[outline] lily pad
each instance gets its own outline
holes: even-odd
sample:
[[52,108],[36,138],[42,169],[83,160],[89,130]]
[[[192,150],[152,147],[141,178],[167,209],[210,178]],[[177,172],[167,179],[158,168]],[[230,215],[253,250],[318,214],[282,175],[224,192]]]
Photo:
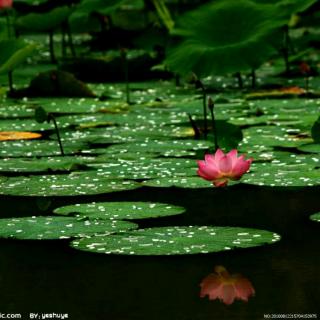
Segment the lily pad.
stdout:
[[302,132],[298,129],[291,129],[286,127],[272,126],[260,126],[258,127],[253,127],[243,130],[244,138],[242,142],[240,143],[240,147],[244,149],[261,145],[266,146],[270,146],[289,147],[297,147],[301,145],[306,143],[311,142],[311,138],[305,137],[301,137],[298,135]]
[[72,247],[80,250],[106,254],[131,255],[178,255],[195,254],[224,251],[236,248],[247,248],[275,242],[279,240],[280,236],[269,231],[241,228],[227,227],[192,226],[188,227],[167,227],[143,229],[126,233],[121,235],[116,235],[87,238],[76,240],[71,243]]
[[115,145],[110,147],[106,149],[106,153],[116,153],[139,152],[150,152],[168,156],[170,155],[174,155],[176,152],[180,154],[181,152],[190,151],[205,150],[210,148],[214,145],[212,142],[201,140],[192,140],[183,139],[179,140],[172,140],[168,141],[164,140],[156,140],[141,142]]
[[166,177],[191,176],[196,174],[195,168],[196,164],[195,160],[187,159],[182,159],[168,158],[166,159],[151,159],[131,161],[125,160],[115,161],[111,161],[103,163],[92,164],[88,164],[88,166],[99,170],[99,173],[105,177],[121,179],[146,179]]
[[66,215],[75,214],[80,217],[86,217],[90,219],[101,219],[105,220],[114,219],[118,220],[127,219],[139,219],[169,216],[181,214],[186,210],[184,208],[168,204],[161,203],[141,202],[98,202],[100,203],[92,202],[94,203],[77,204],[58,208],[54,210],[54,213],[61,215]]
[[243,176],[242,181],[246,183],[264,186],[283,187],[302,187],[320,185],[320,170],[314,168],[314,165],[308,164],[294,164],[280,165],[276,164],[274,165],[267,163],[253,163],[250,169],[250,173]]
[[94,161],[94,158],[75,157],[69,156],[71,157],[66,156],[62,157],[44,157],[36,159],[31,157],[29,158],[5,158],[0,161],[0,172],[33,172],[62,171],[74,171],[86,168],[86,163]]
[[0,194],[8,195],[31,196],[65,196],[88,195],[93,195],[119,191],[130,190],[138,188],[140,185],[136,182],[117,179],[110,179],[102,175],[98,172],[76,172],[71,174],[51,175],[38,175],[26,177],[10,177],[4,181],[0,181]]
[[[157,187],[170,187],[189,188],[208,188],[212,187],[212,183],[201,178],[197,176],[195,177],[189,177],[185,177],[163,178],[146,180],[143,183],[144,186]],[[196,174],[196,167],[194,170],[194,174]]]
[[112,233],[133,229],[138,226],[134,223],[122,221],[83,220],[71,217],[44,217],[40,216],[38,217],[32,216],[34,217],[29,217],[6,219],[0,219],[0,238],[10,238],[26,240],[38,240],[61,239],[65,239],[79,237],[87,237],[98,234],[108,235]]
[[[20,157],[53,156],[61,154],[58,143],[57,141],[33,140],[22,140],[20,141],[6,141],[0,142],[0,157]],[[63,144],[64,151],[66,155],[78,153],[86,147],[86,145],[78,142],[68,141]]]
[[311,143],[309,144],[300,145],[298,148],[298,150],[305,152],[312,153],[320,153],[320,144]]

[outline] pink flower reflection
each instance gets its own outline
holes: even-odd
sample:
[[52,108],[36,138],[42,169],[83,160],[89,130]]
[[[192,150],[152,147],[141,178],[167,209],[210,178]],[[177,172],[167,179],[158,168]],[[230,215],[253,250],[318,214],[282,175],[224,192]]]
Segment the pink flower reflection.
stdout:
[[255,294],[255,291],[250,281],[239,274],[230,275],[228,271],[222,266],[215,266],[215,273],[210,274],[205,278],[202,281],[200,285],[201,287],[200,297],[203,298],[208,294],[209,300],[213,300],[218,299],[227,305],[229,305],[233,303],[235,299],[241,300],[247,302],[249,297]]
[[252,158],[245,160],[243,155],[237,158],[237,151],[235,148],[226,154],[220,149],[218,149],[215,154],[205,154],[205,160],[197,161],[199,170],[198,168],[197,174],[201,177],[206,180],[212,181],[215,186],[218,187],[226,186],[229,180],[239,180],[242,176],[242,175],[248,171],[253,160]]
[[0,9],[8,8],[12,7],[13,3],[13,0],[0,0]]

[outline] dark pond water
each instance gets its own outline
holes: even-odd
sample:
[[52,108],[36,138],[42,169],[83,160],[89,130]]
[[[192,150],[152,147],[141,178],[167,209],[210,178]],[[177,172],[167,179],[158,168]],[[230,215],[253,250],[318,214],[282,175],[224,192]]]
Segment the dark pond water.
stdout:
[[[263,319],[265,314],[317,314],[319,310],[320,280],[318,267],[320,263],[319,248],[319,224],[308,220],[309,215],[320,210],[319,188],[282,189],[251,187],[239,185],[225,189],[204,189],[200,190],[143,188],[135,191],[113,194],[112,200],[160,201],[185,206],[188,212],[181,216],[140,222],[140,226],[205,224],[255,227],[278,232],[283,236],[280,242],[261,247],[203,255],[159,257],[107,256],[77,251],[68,247],[68,241],[23,241],[1,240],[0,263],[0,313],[22,313],[25,319],[29,319],[29,313],[67,313],[70,319],[88,320],[95,319],[129,320],[136,319]],[[237,301],[228,306],[217,300],[213,301],[200,297],[200,281],[211,273],[216,265],[223,265],[232,273],[240,273],[251,281],[257,294],[247,302]],[[107,201],[111,195],[97,197],[52,199],[51,207],[45,212],[39,211],[36,199],[1,197],[1,205],[4,216],[20,215],[47,214],[60,205],[94,200]]]

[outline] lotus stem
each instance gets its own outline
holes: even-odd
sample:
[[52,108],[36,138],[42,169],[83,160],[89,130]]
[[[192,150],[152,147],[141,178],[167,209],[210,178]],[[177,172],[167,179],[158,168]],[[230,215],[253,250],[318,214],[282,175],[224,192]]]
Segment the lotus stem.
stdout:
[[55,117],[51,114],[49,112],[48,117],[49,122],[51,120],[53,121],[56,133],[59,145],[61,154],[62,156],[66,156],[65,155],[63,148],[62,143],[60,136],[59,130]]
[[305,78],[305,88],[307,94],[309,91],[309,78],[307,75]]
[[11,94],[14,90],[13,85],[13,82],[12,71],[8,71],[8,77],[9,91]]
[[212,98],[210,96],[208,99],[208,107],[211,113],[212,127],[212,129],[214,137],[215,151],[217,151],[219,149],[217,133],[215,118],[214,111],[214,102]]
[[199,139],[200,137],[200,131],[196,123],[193,119],[191,114],[189,112],[188,115],[189,120],[194,132],[194,135],[195,139]]
[[286,75],[289,75],[290,70],[289,55],[289,42],[290,44],[289,28],[287,24],[284,28],[283,45],[282,52],[283,50],[283,56],[285,64],[285,71]]
[[252,83],[251,81],[252,89],[256,88],[256,73],[254,69],[251,71],[251,77]]
[[56,60],[54,50],[53,34],[53,31],[50,31],[49,34],[49,47],[50,53],[51,63],[56,63]]
[[207,114],[206,97],[206,92],[205,88],[202,83],[203,82],[199,82],[201,83],[201,87],[203,94],[203,110],[204,126],[204,134],[206,140],[207,137],[208,128],[207,121]]
[[5,16],[6,20],[7,30],[8,39],[12,38],[11,37],[11,32],[10,17],[9,10],[7,9],[3,10],[5,11]]
[[175,85],[176,87],[180,87],[181,86],[180,75],[179,74],[175,74],[174,78],[175,80]]
[[201,88],[202,92],[203,104],[203,112],[204,130],[204,136],[206,140],[207,138],[208,129],[207,118],[207,112],[206,95],[206,90],[203,84],[197,77],[194,73],[193,76],[195,82],[196,88]]
[[243,81],[242,76],[240,72],[237,72],[235,75],[237,79],[239,88],[242,89],[243,89]]
[[75,47],[74,47],[72,34],[69,23],[67,21],[66,23],[66,32],[68,36],[68,42],[72,56],[72,57],[76,57]]
[[125,81],[126,100],[127,103],[130,104],[130,96],[129,79],[129,75],[128,64],[127,53],[126,49],[122,48],[120,54],[121,52],[121,56],[123,65]]
[[66,26],[64,25],[62,26],[61,37],[61,51],[62,57],[66,57]]

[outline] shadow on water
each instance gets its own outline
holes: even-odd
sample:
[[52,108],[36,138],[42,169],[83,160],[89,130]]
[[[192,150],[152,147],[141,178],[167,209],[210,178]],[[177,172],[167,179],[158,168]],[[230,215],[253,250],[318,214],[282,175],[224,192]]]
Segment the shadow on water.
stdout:
[[[157,319],[263,319],[263,314],[289,313],[314,314],[319,310],[318,299],[320,292],[319,263],[319,224],[309,221],[309,215],[320,210],[320,204],[318,200],[319,188],[280,189],[240,186],[223,189],[204,189],[200,190],[143,188],[138,190],[108,195],[80,198],[52,198],[50,208],[41,212],[35,199],[6,197],[0,199],[3,217],[28,215],[49,214],[56,207],[77,202],[98,201],[151,201],[166,202],[186,207],[186,214],[171,218],[140,221],[140,226],[205,224],[216,225],[227,225],[260,228],[277,232],[282,235],[281,241],[272,245],[244,250],[237,250],[205,255],[161,257],[107,256],[77,251],[69,248],[67,241],[24,241],[2,240],[0,272],[0,311],[17,313],[42,312],[68,313],[70,319],[88,320],[101,319],[116,320]],[[215,265],[223,265],[232,273],[240,273],[250,279],[257,294],[247,302],[237,301],[228,306],[217,300],[213,301],[200,297],[200,281],[213,271]]]

